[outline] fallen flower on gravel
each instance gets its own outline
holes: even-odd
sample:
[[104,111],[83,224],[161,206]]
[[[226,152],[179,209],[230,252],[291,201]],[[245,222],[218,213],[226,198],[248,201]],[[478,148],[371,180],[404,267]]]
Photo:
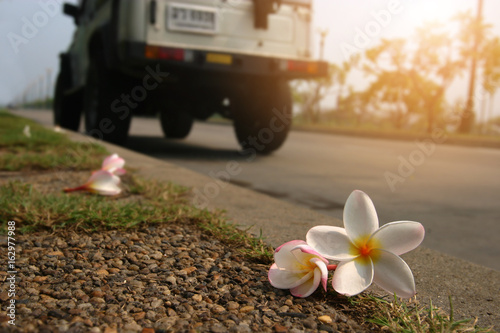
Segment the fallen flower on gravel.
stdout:
[[26,137],[31,138],[30,126],[29,125],[25,125],[24,130],[23,128],[23,133]]
[[101,170],[109,171],[110,172],[116,175],[122,175],[126,173],[126,172],[123,168],[125,163],[124,159],[120,157],[115,153],[105,158],[102,164]]
[[379,223],[376,211],[372,201],[363,191],[355,190],[349,197],[346,202],[343,215],[345,228],[330,226],[317,226],[310,229],[307,234],[306,239],[308,244],[323,256],[328,259],[340,261],[334,274],[332,283],[335,290],[341,294],[352,296],[360,293],[370,286],[373,281],[383,289],[398,296],[408,298],[416,294],[413,275],[407,264],[398,256],[416,248],[423,240],[425,232],[423,226],[419,222],[405,221],[399,221],[386,224],[379,228]]
[[58,133],[63,133],[66,131],[63,129],[58,125],[57,124],[54,128],[54,131]]
[[291,294],[298,297],[306,297],[312,294],[321,283],[326,292],[328,273],[328,261],[324,258],[316,251],[302,240],[293,240],[282,245],[275,250],[274,256],[275,262],[270,268],[268,274],[269,281],[275,288],[282,289],[290,289]]
[[86,183],[80,186],[73,188],[68,188],[64,189],[64,192],[83,191],[87,191],[93,193],[110,196],[117,195],[122,192],[118,185],[120,182],[120,178],[109,171],[103,170],[98,171],[94,172]]

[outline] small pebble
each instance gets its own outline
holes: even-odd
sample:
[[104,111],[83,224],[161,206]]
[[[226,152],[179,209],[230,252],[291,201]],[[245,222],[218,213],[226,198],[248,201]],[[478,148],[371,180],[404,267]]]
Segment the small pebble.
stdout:
[[331,317],[327,315],[323,315],[323,316],[318,317],[318,320],[322,322],[323,323],[324,323],[328,324],[333,322],[332,318]]

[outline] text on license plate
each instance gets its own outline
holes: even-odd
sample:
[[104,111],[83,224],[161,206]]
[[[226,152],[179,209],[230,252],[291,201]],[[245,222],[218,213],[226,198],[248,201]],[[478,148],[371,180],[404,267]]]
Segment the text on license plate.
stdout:
[[204,33],[215,33],[217,30],[217,16],[216,9],[214,8],[199,6],[193,6],[178,4],[170,4],[167,16],[167,26],[169,30],[180,31],[186,31]]

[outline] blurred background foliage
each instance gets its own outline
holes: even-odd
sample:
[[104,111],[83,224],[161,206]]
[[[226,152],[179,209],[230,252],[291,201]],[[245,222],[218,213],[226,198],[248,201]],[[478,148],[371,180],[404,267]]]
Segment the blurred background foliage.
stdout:
[[[354,55],[342,64],[331,64],[329,78],[306,82],[293,82],[294,95],[297,106],[297,122],[303,124],[324,124],[328,125],[400,130],[431,133],[435,128],[445,129],[450,132],[493,134],[500,135],[500,118],[492,118],[494,107],[494,96],[500,86],[500,38],[491,34],[491,26],[470,12],[456,14],[449,22],[444,23],[434,22],[428,23],[417,30],[412,39],[382,39],[379,44],[365,50],[362,54]],[[471,65],[474,59],[477,68],[472,105],[474,112],[467,113],[467,91],[456,100],[449,100],[445,94],[456,79],[469,78]],[[361,73],[367,83],[367,88],[361,91],[347,84],[349,76]],[[333,106],[320,108],[320,101],[333,94],[335,102]]]

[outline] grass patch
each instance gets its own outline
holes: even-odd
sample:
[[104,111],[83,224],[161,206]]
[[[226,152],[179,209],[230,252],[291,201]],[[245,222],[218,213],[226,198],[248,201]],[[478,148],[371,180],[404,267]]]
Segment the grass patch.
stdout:
[[[18,117],[4,111],[0,111],[0,170],[10,171],[59,170],[65,169],[70,170],[89,170],[99,168],[103,157],[107,152],[105,148],[95,143],[85,142],[74,142],[64,135],[48,129],[30,120]],[[29,126],[30,137],[24,133],[25,126]]]
[[248,231],[251,227],[245,230],[238,229],[236,225],[227,223],[224,219],[206,219],[210,223],[200,223],[199,226],[200,227],[211,235],[218,239],[223,241],[228,246],[239,248],[242,253],[251,258],[263,264],[271,264],[273,261],[273,256],[274,250],[270,245],[266,244],[261,229],[259,236],[255,237],[249,234]]
[[186,200],[188,189],[171,183],[166,183],[153,180],[145,180],[135,175],[126,175],[121,178],[123,191],[119,196],[107,197],[89,193],[64,193],[61,188],[52,190],[48,193],[37,188],[32,184],[14,180],[0,186],[0,220],[2,221],[1,232],[5,233],[7,229],[7,221],[14,220],[21,234],[45,230],[56,231],[61,229],[88,232],[112,229],[129,229],[162,222],[187,223],[195,223],[213,237],[232,247],[241,249],[242,253],[263,263],[271,263],[273,249],[265,243],[263,237],[255,237],[227,222],[221,213],[213,213],[195,208]]
[[[126,229],[138,226],[144,223],[157,223],[167,221],[178,221],[190,216],[191,208],[182,203],[181,197],[185,190],[170,183],[164,184],[146,184],[130,175],[124,185],[131,189],[125,189],[124,193],[117,197],[103,197],[95,194],[79,193],[68,194],[61,192],[45,193],[37,189],[31,184],[27,184],[20,181],[11,181],[0,187],[0,217],[3,221],[12,220],[16,221],[20,232],[25,233],[43,230],[73,229],[79,231],[91,232],[106,229]],[[6,228],[5,223],[1,228]]]
[[374,324],[386,331],[392,332],[415,333],[461,333],[469,332],[473,333],[486,332],[494,332],[493,329],[480,328],[475,325],[477,320],[471,319],[466,319],[458,320],[454,319],[453,306],[450,296],[450,313],[447,314],[442,310],[433,306],[432,301],[428,307],[420,305],[416,300],[405,301],[398,299],[395,295],[392,301],[373,295],[363,295],[356,298],[350,298],[351,305],[364,308],[369,315],[365,320]]

